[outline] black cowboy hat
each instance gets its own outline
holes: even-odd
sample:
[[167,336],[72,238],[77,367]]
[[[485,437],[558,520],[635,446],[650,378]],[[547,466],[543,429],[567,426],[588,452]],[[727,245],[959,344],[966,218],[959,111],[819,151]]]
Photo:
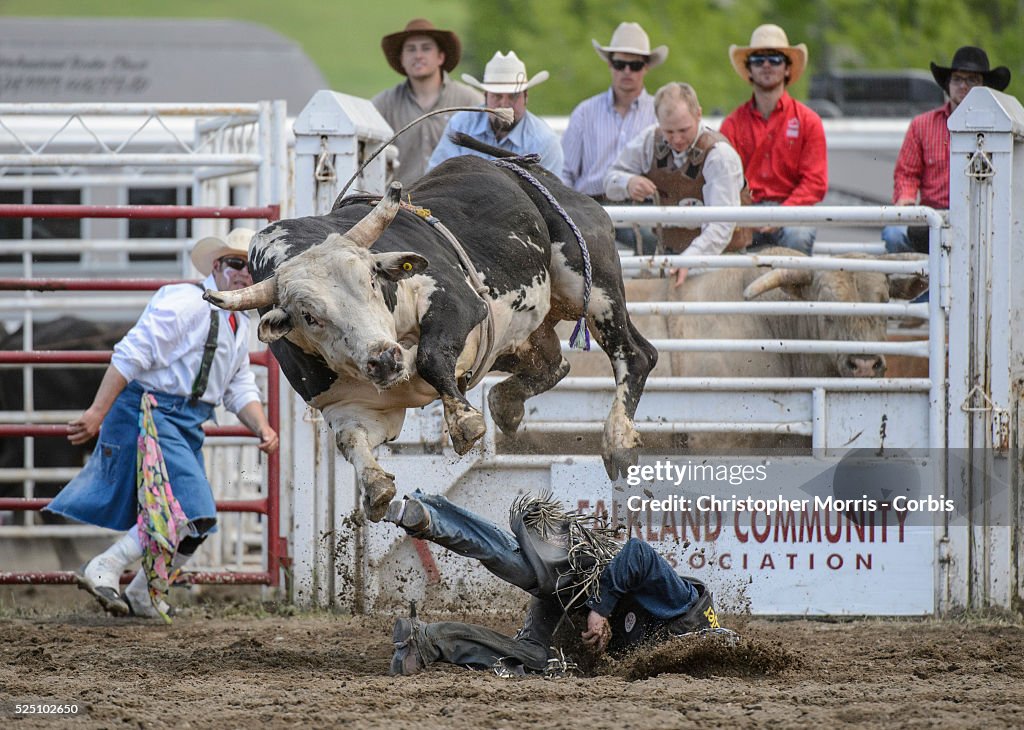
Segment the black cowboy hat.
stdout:
[[461,43],[458,37],[453,31],[437,29],[429,20],[421,18],[410,20],[404,30],[384,36],[381,42],[382,49],[390,66],[399,74],[406,75],[400,60],[402,48],[407,38],[414,35],[428,36],[434,39],[445,56],[445,60],[442,66],[444,71],[450,72],[458,65],[461,55]]
[[1009,85],[1011,73],[1007,67],[1003,66],[990,69],[989,59],[985,51],[978,47],[966,46],[960,48],[955,52],[950,67],[943,67],[932,62],[930,65],[933,76],[939,86],[948,93],[950,77],[954,70],[958,71],[978,73],[982,75],[984,85],[1001,92]]

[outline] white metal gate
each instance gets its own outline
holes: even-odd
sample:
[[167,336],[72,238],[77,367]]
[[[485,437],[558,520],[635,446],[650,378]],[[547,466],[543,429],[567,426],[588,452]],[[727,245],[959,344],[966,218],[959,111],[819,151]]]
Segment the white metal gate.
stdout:
[[[248,104],[0,104],[0,190],[20,192],[29,204],[40,191],[69,188],[78,192],[82,205],[125,205],[130,189],[168,188],[188,191],[192,208],[275,209],[291,214],[288,133],[284,101]],[[193,241],[204,235],[225,234],[233,226],[263,227],[262,218],[228,220],[224,216],[196,220],[189,236],[180,225],[175,238],[130,238],[127,219],[85,220],[79,238],[34,238],[26,224],[23,240],[3,241],[2,252],[19,258],[0,264],[3,276],[101,278],[127,273],[172,278],[194,276],[188,254]],[[0,295],[0,318],[23,327],[25,350],[32,350],[34,325],[67,313],[98,320],[132,320],[140,313],[151,293],[60,293],[6,292]],[[210,440],[205,450],[209,472],[219,499],[245,499],[259,496],[264,486],[262,462],[251,441],[232,437]],[[238,568],[262,564],[266,550],[263,525],[256,515],[237,513],[223,516],[220,530],[203,551],[204,566]],[[20,485],[20,497],[33,498],[37,480],[67,481],[79,470],[34,463],[32,438],[24,445],[24,469],[0,472],[0,481]],[[72,537],[105,537],[106,531],[87,526],[42,525],[33,512],[26,512],[26,525],[8,525],[0,514],[0,540]],[[4,423],[61,424],[78,414],[70,411],[40,412],[33,404],[33,377],[38,366],[24,365],[24,411],[0,413]],[[49,550],[25,550],[37,554],[42,562],[22,567],[51,568]],[[128,262],[134,254],[165,255],[159,262]],[[220,414],[220,424],[237,423],[233,414]],[[253,338],[253,349],[263,347]]]
[[[742,223],[915,223],[931,226],[931,255],[928,265],[932,296],[929,305],[892,304],[885,314],[928,315],[929,343],[882,343],[871,352],[930,352],[929,378],[899,380],[674,378],[650,380],[636,418],[641,433],[766,431],[811,436],[814,450],[786,464],[794,497],[807,485],[838,483],[839,455],[852,449],[889,449],[922,455],[914,464],[930,496],[981,506],[985,513],[930,516],[922,523],[905,518],[867,524],[825,511],[805,517],[754,512],[717,524],[714,517],[627,515],[629,534],[653,541],[683,571],[708,579],[725,606],[767,613],[929,614],[965,606],[1010,606],[1020,593],[1018,562],[1019,462],[1015,456],[1021,365],[1019,326],[1023,297],[1009,284],[1021,263],[1021,226],[1011,212],[1020,209],[1020,106],[1014,99],[987,89],[975,89],[955,117],[951,228],[931,209],[832,207],[752,209],[609,208],[612,219],[650,222],[736,220]],[[315,415],[296,407],[293,452],[309,457],[294,469],[295,599],[300,603],[360,608],[393,606],[410,598],[426,598],[435,606],[518,604],[522,597],[468,562],[406,537],[387,524],[365,525],[351,519],[357,504],[351,469],[335,452],[332,435]],[[585,511],[614,510],[621,485],[608,481],[599,457],[583,454],[521,454],[503,444],[486,410],[486,392],[497,380],[489,377],[468,396],[486,416],[488,432],[482,444],[460,459],[447,447],[439,403],[409,412],[401,438],[380,449],[380,465],[395,474],[400,493],[416,489],[443,494],[502,525],[514,495],[551,489],[564,502]],[[551,392],[530,400],[522,433],[544,438],[591,435],[603,420],[610,400],[611,380],[569,377]],[[353,116],[332,123],[364,144],[333,140],[329,116],[319,115],[320,126],[306,129],[303,170],[322,169],[316,162],[334,149],[374,150],[389,132],[364,101],[334,95],[329,107]],[[664,350],[715,347],[820,351],[832,346],[822,342],[658,342]],[[320,180],[300,195],[312,211],[331,199],[340,182]],[[979,465],[975,477],[949,467],[958,449]],[[671,266],[673,260],[624,259],[624,268]],[[633,311],[684,311],[679,304],[649,303],[631,306]],[[384,179],[372,170],[363,188],[380,193]],[[825,258],[808,263],[781,261],[775,265],[847,266]],[[913,264],[866,264],[891,272]],[[743,311],[753,302],[718,311]]]

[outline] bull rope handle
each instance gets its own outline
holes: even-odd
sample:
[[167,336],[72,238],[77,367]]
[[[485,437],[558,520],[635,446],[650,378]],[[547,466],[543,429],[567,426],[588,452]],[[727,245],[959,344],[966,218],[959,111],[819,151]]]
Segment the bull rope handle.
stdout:
[[406,125],[392,136],[389,140],[382,145],[368,158],[364,162],[349,179],[335,199],[341,199],[356,179],[373,160],[402,134],[415,125],[434,115],[462,111],[481,113],[489,113],[495,116],[498,121],[506,127],[511,127],[514,120],[514,113],[511,108],[503,107],[498,108],[457,106],[439,109],[428,112],[418,117]]
[[520,163],[534,164],[539,163],[539,155],[533,154],[492,160],[495,165],[510,170],[534,186],[543,196],[561,218],[568,224],[580,247],[583,261],[583,276],[584,280],[582,313],[570,336],[569,342],[572,349],[590,351],[591,340],[586,320],[592,285],[592,270],[589,252],[586,242],[575,223],[550,192],[541,182],[523,167]]

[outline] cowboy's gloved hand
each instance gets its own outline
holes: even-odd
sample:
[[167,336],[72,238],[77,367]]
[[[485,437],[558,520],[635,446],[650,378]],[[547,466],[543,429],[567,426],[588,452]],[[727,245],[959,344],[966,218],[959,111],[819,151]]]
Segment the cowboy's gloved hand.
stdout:
[[610,625],[607,619],[599,614],[595,611],[591,610],[588,616],[588,626],[586,631],[582,632],[581,637],[584,643],[595,650],[599,653],[603,652],[607,646],[611,638],[612,633]]

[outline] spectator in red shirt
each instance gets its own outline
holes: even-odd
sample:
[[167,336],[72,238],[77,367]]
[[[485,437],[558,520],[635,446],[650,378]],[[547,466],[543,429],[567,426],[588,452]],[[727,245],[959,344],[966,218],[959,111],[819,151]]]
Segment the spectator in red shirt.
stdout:
[[[1004,65],[991,70],[987,53],[979,47],[964,46],[955,51],[950,67],[943,67],[931,62],[931,70],[938,85],[947,93],[948,101],[943,106],[917,116],[911,121],[899,153],[894,172],[893,203],[898,206],[919,204],[939,209],[949,209],[950,136],[947,125],[949,117],[973,87],[984,85],[999,91],[1005,90],[1010,81],[1010,71]],[[900,226],[888,226],[883,229],[882,236],[888,252],[928,252],[927,228]]]
[[[806,44],[791,46],[784,30],[777,25],[767,24],[754,29],[749,47],[731,46],[729,52],[732,64],[737,73],[753,87],[752,99],[732,112],[724,121],[720,129],[740,155],[755,204],[800,206],[820,203],[827,191],[827,153],[823,125],[818,114],[788,95],[786,87],[801,77],[807,63]],[[816,235],[815,228],[792,226],[780,227],[766,226],[754,233],[752,248],[774,245],[789,247],[810,255]]]

